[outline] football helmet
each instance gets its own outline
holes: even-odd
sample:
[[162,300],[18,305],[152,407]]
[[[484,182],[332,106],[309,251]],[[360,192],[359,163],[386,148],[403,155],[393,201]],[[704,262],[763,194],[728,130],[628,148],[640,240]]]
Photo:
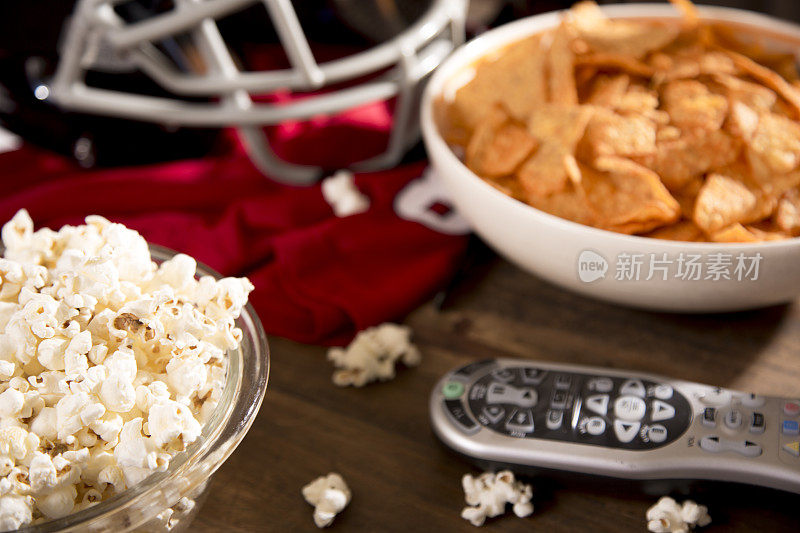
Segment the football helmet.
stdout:
[[[112,154],[127,163],[197,155],[210,148],[221,128],[234,128],[253,163],[268,176],[294,184],[311,183],[328,169],[280,160],[271,149],[265,128],[290,120],[306,120],[319,115],[331,115],[375,101],[390,101],[393,112],[392,128],[384,151],[352,166],[364,170],[393,166],[418,139],[417,105],[424,79],[463,40],[467,0],[202,0],[30,0],[1,3],[0,20],[14,21],[0,39],[0,123],[37,143],[70,152],[84,165],[110,162]],[[276,94],[292,95],[275,99]]]

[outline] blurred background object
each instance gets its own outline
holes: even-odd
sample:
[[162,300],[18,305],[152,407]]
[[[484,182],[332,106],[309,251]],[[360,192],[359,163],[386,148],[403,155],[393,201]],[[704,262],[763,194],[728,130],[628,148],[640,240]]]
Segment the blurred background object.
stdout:
[[[395,166],[418,138],[417,105],[423,80],[455,46],[463,42],[466,0],[269,0],[99,0],[33,0],[0,3],[0,20],[11,21],[0,35],[0,123],[30,141],[73,156],[84,168],[100,164],[136,164],[202,155],[215,147],[219,129],[233,127],[254,163],[268,176],[295,183],[308,183],[337,166],[357,165],[362,169]],[[269,145],[276,126],[349,110],[382,101],[394,127],[378,151],[338,162],[333,168],[324,168],[272,152]]]

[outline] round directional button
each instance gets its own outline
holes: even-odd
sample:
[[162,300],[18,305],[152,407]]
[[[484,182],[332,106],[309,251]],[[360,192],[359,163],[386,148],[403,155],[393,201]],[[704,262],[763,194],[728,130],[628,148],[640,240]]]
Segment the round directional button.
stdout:
[[620,388],[620,394],[625,395],[632,395],[640,397],[645,397],[646,393],[645,387],[642,381],[637,379],[625,381]]
[[614,431],[617,438],[620,442],[625,443],[631,442],[637,435],[641,426],[639,422],[626,421],[622,420],[614,420]]
[[619,397],[614,404],[614,413],[616,417],[623,420],[634,421],[640,420],[644,417],[646,410],[646,404],[641,398],[628,395]]

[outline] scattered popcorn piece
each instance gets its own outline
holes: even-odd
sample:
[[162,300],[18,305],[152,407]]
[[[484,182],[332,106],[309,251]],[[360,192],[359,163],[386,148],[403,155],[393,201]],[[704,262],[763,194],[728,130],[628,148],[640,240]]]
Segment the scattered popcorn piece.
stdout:
[[338,473],[330,473],[326,476],[321,476],[302,488],[302,494],[306,501],[315,507],[313,516],[316,527],[323,528],[329,526],[333,521],[336,515],[344,509],[351,500],[351,492],[344,480]]
[[245,278],[196,277],[196,260],[181,254],[158,265],[151,258],[147,243],[138,233],[98,216],[86,217],[86,225],[36,230],[27,212],[21,209],[1,230],[5,254],[0,259],[0,530],[15,529],[73,513],[126,490],[154,472],[165,470],[174,456],[200,437],[202,425],[219,403],[227,374],[227,351],[238,348],[243,333],[234,325],[254,286]]
[[324,179],[321,184],[321,192],[326,202],[331,205],[335,215],[338,217],[345,217],[363,212],[369,209],[370,203],[369,198],[365,195],[361,193],[355,184],[353,174],[346,170],[339,170],[333,175]]
[[532,486],[516,480],[514,474],[507,469],[496,474],[487,472],[482,474],[476,478],[469,474],[464,475],[462,482],[467,506],[462,511],[461,516],[475,526],[482,526],[487,517],[494,517],[505,513],[507,503],[512,503],[514,514],[519,517],[526,517],[533,513],[532,494]]
[[651,507],[647,510],[646,517],[648,524],[648,530],[655,533],[687,533],[697,527],[703,527],[709,524],[711,520],[706,507],[689,500],[680,505],[672,498],[666,496],[661,498]]
[[372,327],[358,333],[354,340],[345,348],[330,348],[327,357],[337,368],[332,379],[337,386],[352,386],[361,387],[375,380],[386,381],[395,377],[395,364],[399,360],[408,366],[417,366],[421,360],[421,355],[417,347],[410,342],[411,332],[410,327],[389,323],[385,323],[379,326]]

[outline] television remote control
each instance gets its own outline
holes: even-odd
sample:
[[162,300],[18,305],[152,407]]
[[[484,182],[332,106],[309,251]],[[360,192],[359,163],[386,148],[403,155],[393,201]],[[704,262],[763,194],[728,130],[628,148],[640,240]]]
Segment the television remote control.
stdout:
[[761,396],[638,372],[511,359],[486,359],[452,370],[437,383],[429,400],[433,430],[445,444],[476,462],[539,470],[555,470],[644,481],[677,480],[712,480],[744,483],[800,493],[800,400]]

